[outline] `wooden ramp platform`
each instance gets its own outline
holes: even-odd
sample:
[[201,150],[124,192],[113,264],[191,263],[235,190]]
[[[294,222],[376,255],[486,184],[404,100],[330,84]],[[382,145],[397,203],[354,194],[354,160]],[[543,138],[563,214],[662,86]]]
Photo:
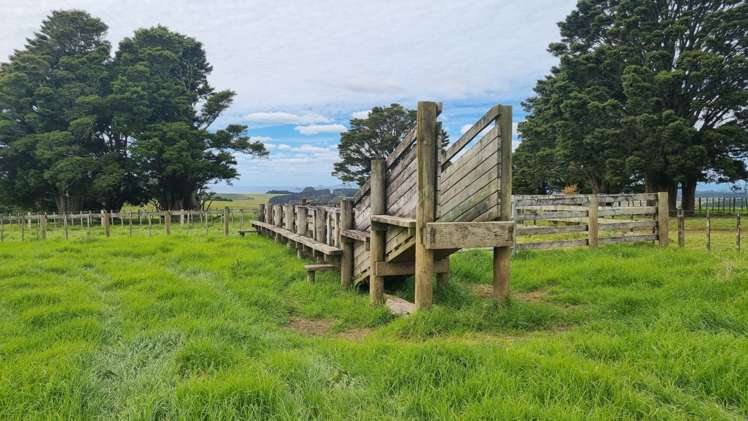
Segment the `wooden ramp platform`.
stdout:
[[498,105],[493,107],[462,136],[445,150],[441,146],[441,125],[437,121],[442,105],[432,102],[419,102],[416,125],[384,160],[372,160],[369,180],[357,191],[353,198],[342,201],[338,207],[316,207],[303,204],[266,207],[261,209],[262,221],[253,222],[254,227],[261,233],[275,236],[278,241],[291,242],[310,249],[324,259],[333,260],[340,266],[342,287],[368,282],[372,304],[384,304],[384,284],[387,277],[415,275],[416,280],[415,308],[428,308],[432,302],[434,275],[445,281],[449,271],[449,256],[460,249],[478,247],[494,247],[495,296],[502,300],[508,293],[510,259],[514,233],[511,218],[511,107]]

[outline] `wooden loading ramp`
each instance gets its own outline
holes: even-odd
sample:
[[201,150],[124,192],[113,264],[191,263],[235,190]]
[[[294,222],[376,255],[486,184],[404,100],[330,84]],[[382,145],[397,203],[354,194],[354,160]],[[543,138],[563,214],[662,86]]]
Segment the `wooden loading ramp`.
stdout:
[[262,221],[252,222],[259,232],[274,236],[280,241],[291,241],[316,252],[317,257],[340,268],[342,287],[368,282],[372,304],[383,304],[385,278],[396,276],[414,275],[416,280],[415,309],[429,308],[432,304],[434,276],[446,282],[449,271],[448,256],[463,248],[489,247],[494,249],[494,294],[497,299],[505,299],[508,293],[513,227],[511,219],[511,107],[499,105],[493,107],[453,144],[445,149],[441,149],[441,125],[437,121],[442,105],[432,102],[419,102],[416,125],[384,160],[372,160],[370,179],[356,192],[352,199],[345,199],[337,207],[318,207],[303,205],[261,206]]

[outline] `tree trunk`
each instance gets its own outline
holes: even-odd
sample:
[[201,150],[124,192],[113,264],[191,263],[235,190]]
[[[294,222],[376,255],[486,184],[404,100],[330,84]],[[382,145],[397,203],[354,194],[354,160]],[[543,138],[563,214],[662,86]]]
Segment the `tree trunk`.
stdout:
[[689,180],[682,184],[682,204],[681,206],[685,214],[690,216],[695,213],[696,191],[697,183],[696,179],[689,179]]
[[649,193],[668,192],[668,206],[670,212],[675,212],[677,208],[677,184],[673,180],[655,179],[651,177],[645,177],[645,192]]

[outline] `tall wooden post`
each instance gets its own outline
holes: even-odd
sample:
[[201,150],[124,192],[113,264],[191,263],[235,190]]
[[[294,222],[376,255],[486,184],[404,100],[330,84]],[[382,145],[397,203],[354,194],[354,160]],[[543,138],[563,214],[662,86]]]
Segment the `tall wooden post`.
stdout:
[[435,272],[435,260],[433,252],[426,248],[424,237],[427,224],[435,221],[436,213],[437,169],[438,164],[437,155],[437,119],[439,103],[422,101],[418,103],[417,110],[416,143],[417,177],[417,189],[415,259],[415,304],[417,310],[430,308],[433,301],[433,280]]
[[129,219],[128,224],[129,232],[129,236],[132,237],[133,231],[133,212],[131,211],[129,211]]
[[599,233],[599,222],[598,218],[599,208],[599,200],[597,195],[594,194],[589,196],[588,213],[588,245],[590,248],[594,248],[598,247]]
[[[354,259],[354,247],[353,240],[349,238],[342,238],[342,253],[340,265],[341,285],[342,288],[349,288],[352,283],[352,279]],[[349,197],[340,201],[341,215],[341,230],[352,229],[353,227],[353,201]],[[322,228],[324,231],[324,220],[322,220]],[[325,235],[318,233],[316,234],[322,237]]]
[[326,210],[322,207],[317,207],[314,212],[315,223],[315,227],[314,240],[325,243],[326,237]]
[[103,225],[105,237],[110,237],[111,235],[110,216],[108,212],[103,210],[101,212],[102,227]]
[[[497,126],[500,138],[500,163],[498,167],[500,184],[499,201],[499,221],[512,221],[512,163],[511,159],[512,149],[512,106],[501,106],[500,113],[495,122]],[[504,301],[508,298],[511,278],[511,265],[512,247],[494,247],[493,254],[493,296],[499,301]]]
[[660,246],[667,247],[669,243],[669,209],[668,192],[659,192],[658,195],[657,220],[658,230],[658,238]]
[[308,226],[307,221],[308,209],[305,205],[301,205],[297,207],[296,218],[296,231],[295,231],[298,235],[307,236],[307,230]]
[[63,214],[63,221],[64,235],[64,239],[67,240],[69,239],[68,226],[68,214],[69,213],[65,212]]
[[679,248],[683,248],[685,244],[685,222],[684,211],[682,208],[678,210],[677,214],[678,224],[678,244]]
[[223,211],[223,231],[224,237],[228,237],[229,235],[230,214],[230,211],[228,207],[225,207]]
[[25,220],[26,218],[19,213],[19,221],[20,237],[22,242],[25,238],[25,226],[26,222]]
[[[375,268],[378,262],[384,261],[385,255],[385,238],[386,232],[384,227],[377,226],[372,222],[370,238],[370,280],[369,284],[370,292],[370,299],[372,304],[383,304],[384,282],[384,278],[380,276],[375,276]],[[386,210],[385,183],[385,171],[386,165],[384,160],[371,160],[370,189],[370,209],[371,215],[380,215],[385,214]]]
[[42,240],[46,239],[47,237],[47,228],[48,220],[47,213],[44,213],[40,215],[40,236]]
[[172,214],[170,210],[167,210],[164,214],[164,219],[165,233],[169,236],[171,232]]

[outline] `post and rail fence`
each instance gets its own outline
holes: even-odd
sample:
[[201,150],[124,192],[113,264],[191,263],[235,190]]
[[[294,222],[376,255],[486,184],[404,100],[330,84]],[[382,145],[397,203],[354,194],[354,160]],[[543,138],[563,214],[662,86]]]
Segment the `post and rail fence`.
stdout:
[[19,240],[44,240],[52,238],[69,239],[83,239],[103,236],[132,237],[136,235],[144,235],[151,236],[160,232],[168,236],[174,232],[202,234],[219,233],[228,236],[232,227],[241,233],[250,227],[250,221],[255,218],[256,209],[237,209],[225,208],[205,211],[191,210],[149,211],[141,209],[130,211],[84,211],[72,213],[32,213],[0,214],[0,242]]

